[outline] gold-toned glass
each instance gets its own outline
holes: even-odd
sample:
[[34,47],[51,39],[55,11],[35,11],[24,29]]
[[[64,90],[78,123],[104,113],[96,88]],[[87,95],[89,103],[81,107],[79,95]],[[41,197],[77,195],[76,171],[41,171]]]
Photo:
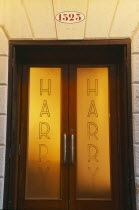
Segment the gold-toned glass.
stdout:
[[111,199],[111,191],[110,168],[110,150],[109,127],[109,120],[110,116],[109,107],[109,95],[108,72],[108,68],[78,68],[77,71],[77,199]]
[[61,114],[61,68],[30,68],[29,96],[28,126],[28,135],[27,158],[26,180],[25,197],[27,199],[60,199],[60,146]]

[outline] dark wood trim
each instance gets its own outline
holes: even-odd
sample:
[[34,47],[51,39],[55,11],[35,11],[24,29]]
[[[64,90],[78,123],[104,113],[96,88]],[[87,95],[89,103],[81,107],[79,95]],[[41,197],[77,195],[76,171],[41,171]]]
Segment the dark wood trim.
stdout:
[[[16,210],[16,177],[19,169],[15,166],[18,162],[17,154],[18,150],[17,145],[15,140],[19,134],[18,128],[16,122],[18,120],[16,114],[19,109],[15,109],[19,107],[16,99],[20,98],[20,93],[15,91],[16,84],[19,77],[20,72],[15,72],[17,71],[16,67],[18,64],[18,69],[23,68],[19,64],[15,63],[16,59],[17,58],[13,59],[13,48],[16,52],[16,47],[31,46],[29,47],[36,46],[82,46],[97,46],[101,47],[108,46],[114,47],[115,46],[120,47],[123,56],[122,59],[122,63],[118,64],[120,71],[122,68],[122,72],[119,72],[119,76],[123,74],[127,80],[123,81],[124,90],[126,93],[127,102],[123,100],[120,106],[122,111],[122,103],[126,103],[126,110],[123,111],[126,113],[127,119],[125,116],[125,122],[127,122],[125,131],[124,132],[126,141],[123,142],[123,148],[127,150],[125,155],[124,153],[120,160],[124,162],[123,172],[125,176],[123,182],[125,183],[124,187],[124,191],[125,195],[123,199],[124,205],[124,209],[129,210],[136,210],[135,187],[135,183],[133,153],[133,144],[132,121],[132,108],[131,85],[131,39],[113,39],[111,40],[74,40],[76,41],[70,40],[60,41],[56,40],[52,41],[35,41],[9,40],[10,53],[9,64],[8,87],[8,99],[7,122],[7,129],[6,152],[5,174],[4,195],[4,203],[3,208],[7,210],[8,209]],[[12,171],[16,171],[12,174],[10,174],[11,169]],[[11,156],[9,159],[9,155]]]
[[34,41],[30,40],[10,40],[9,43],[11,45],[16,45],[14,46],[21,45],[128,45],[129,43],[129,46],[131,42],[130,38],[125,38],[127,39],[110,39],[94,40],[52,40],[54,41],[50,40],[46,41],[42,40],[32,40]]
[[[4,208],[7,209],[12,209],[16,208],[17,187],[18,166],[18,146],[19,128],[18,121],[20,121],[20,77],[20,71],[21,67],[22,66],[18,65],[18,69],[15,60],[15,47],[11,46],[10,46],[10,57],[11,55],[9,62],[9,78],[8,97],[8,101],[7,118],[7,136],[6,159],[5,176],[8,180],[8,182],[5,181],[4,200]],[[5,202],[5,198],[7,198],[9,202]],[[13,187],[9,188],[9,186],[10,185]]]
[[[70,144],[69,153],[70,151],[69,158],[69,162],[70,160],[69,166],[70,164],[69,177],[69,202],[70,210],[74,210],[76,207],[76,187],[76,175],[77,157],[77,110],[76,105],[77,105],[76,101],[77,95],[77,71],[76,73],[77,66],[75,65],[70,65],[69,74],[69,103],[70,101],[69,108],[69,135],[70,139],[69,140]],[[74,163],[71,163],[72,155],[71,135],[74,135]]]

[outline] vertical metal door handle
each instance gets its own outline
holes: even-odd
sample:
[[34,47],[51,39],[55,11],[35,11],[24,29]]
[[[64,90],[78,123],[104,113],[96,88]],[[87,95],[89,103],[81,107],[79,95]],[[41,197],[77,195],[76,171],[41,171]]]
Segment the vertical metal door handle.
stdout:
[[71,137],[71,164],[74,164],[74,161],[75,151],[74,138],[74,134],[72,134]]
[[65,134],[64,133],[63,146],[64,154],[63,161],[65,165],[67,161],[67,141],[66,143],[67,139],[67,135]]

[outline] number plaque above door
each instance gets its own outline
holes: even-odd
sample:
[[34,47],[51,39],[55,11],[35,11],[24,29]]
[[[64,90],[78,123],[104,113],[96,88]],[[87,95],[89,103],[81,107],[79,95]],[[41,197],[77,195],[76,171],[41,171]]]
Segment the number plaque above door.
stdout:
[[56,19],[58,22],[70,24],[82,22],[85,18],[85,15],[79,12],[73,11],[66,11],[64,12],[59,13],[56,15]]

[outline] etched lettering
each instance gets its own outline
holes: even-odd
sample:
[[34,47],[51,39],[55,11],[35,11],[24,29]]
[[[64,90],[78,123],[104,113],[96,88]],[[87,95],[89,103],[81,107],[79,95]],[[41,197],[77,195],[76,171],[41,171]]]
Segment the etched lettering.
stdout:
[[88,167],[89,172],[91,173],[93,177],[96,176],[97,172],[99,171],[99,167],[95,165],[90,166],[92,167]]
[[48,88],[44,88],[43,85],[44,87],[43,80],[44,79],[40,79],[40,94],[41,96],[43,92],[47,92],[49,96],[50,94],[51,96],[51,79],[48,79]]
[[98,79],[95,79],[95,88],[91,88],[90,85],[90,79],[87,79],[87,96],[89,96],[91,92],[92,94],[94,92],[97,97],[98,95]]
[[44,122],[40,122],[39,125],[39,138],[40,140],[43,136],[47,138],[48,139],[50,139],[49,135],[48,137],[49,130],[50,132],[50,127],[48,123]]
[[48,146],[45,144],[39,144],[39,160],[41,163],[42,159],[46,159],[48,154]]
[[92,158],[93,159],[97,162],[98,162],[97,156],[98,156],[99,151],[96,145],[90,144],[88,146],[88,153],[89,159],[88,160]]
[[40,114],[40,116],[41,118],[43,114],[47,114],[48,117],[50,117],[50,114],[47,102],[48,101],[44,100]]
[[97,109],[96,108],[94,100],[92,100],[89,108],[88,115],[86,116],[90,117],[91,114],[94,114],[97,118],[98,116]]
[[98,133],[98,126],[93,122],[88,122],[87,125],[87,131],[89,139],[90,139],[91,136],[93,136],[97,139],[99,138],[95,135]]
[[[47,179],[46,178],[48,172],[50,168],[49,167],[49,166],[44,166],[46,167],[42,166],[40,166],[39,165],[38,170],[40,173],[42,180],[41,178],[42,182],[42,185],[43,189],[45,185],[46,186]],[[47,165],[47,163],[45,164]],[[47,162],[48,162],[48,161],[47,160]]]

